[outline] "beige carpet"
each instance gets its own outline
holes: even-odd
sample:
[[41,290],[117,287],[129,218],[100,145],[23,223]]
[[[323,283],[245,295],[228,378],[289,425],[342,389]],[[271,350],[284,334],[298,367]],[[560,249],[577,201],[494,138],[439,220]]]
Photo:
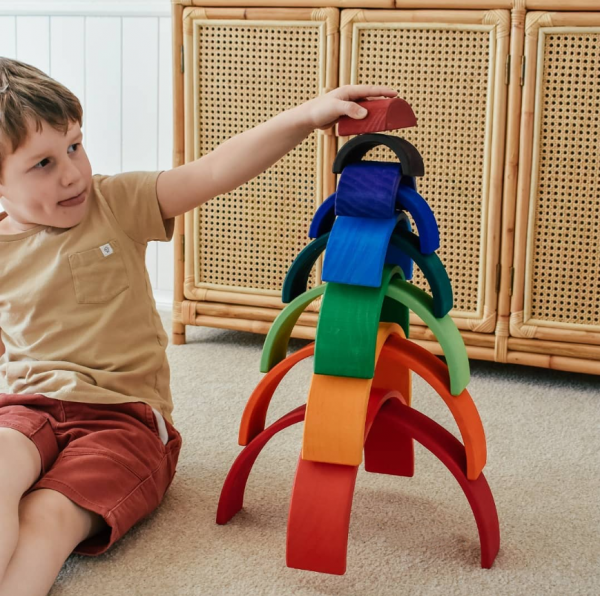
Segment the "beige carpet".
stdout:
[[[463,492],[446,468],[423,448],[417,445],[415,478],[378,476],[359,471],[351,523],[346,576],[332,576],[290,569],[284,566],[287,510],[301,438],[301,427],[291,427],[272,440],[256,463],[247,488],[244,510],[225,526],[215,525],[215,512],[221,486],[230,465],[241,449],[237,444],[237,428],[246,401],[262,374],[258,371],[263,336],[203,328],[188,328],[186,346],[169,346],[176,424],[185,439],[178,474],[160,509],[134,529],[108,553],[98,558],[70,557],[58,579],[51,596],[114,595],[421,595],[600,595],[600,378],[473,361],[470,390],[481,414],[488,440],[488,463],[484,471],[495,497],[501,526],[501,550],[491,571],[480,569],[477,529]],[[312,360],[299,364],[275,393],[270,421],[305,401]],[[414,405],[456,434],[457,429],[442,401],[417,377],[414,383]],[[164,314],[165,327],[170,330],[169,313]],[[307,342],[294,341],[292,350]]]

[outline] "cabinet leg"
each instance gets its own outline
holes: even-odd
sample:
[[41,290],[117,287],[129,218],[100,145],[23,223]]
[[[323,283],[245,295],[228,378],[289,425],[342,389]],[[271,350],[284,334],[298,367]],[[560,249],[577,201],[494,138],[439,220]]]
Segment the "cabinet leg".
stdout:
[[172,341],[173,345],[182,345],[186,343],[185,329],[185,325],[181,323],[174,321],[172,327]]

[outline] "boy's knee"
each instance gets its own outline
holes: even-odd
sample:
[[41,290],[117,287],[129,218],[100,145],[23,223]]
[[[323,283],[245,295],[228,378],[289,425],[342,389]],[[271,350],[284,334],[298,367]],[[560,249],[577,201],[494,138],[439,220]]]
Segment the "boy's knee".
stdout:
[[80,542],[97,532],[103,522],[102,518],[96,514],[81,507],[60,492],[49,489],[37,489],[22,498],[19,507],[19,520],[22,531],[33,530],[64,541],[71,551]]
[[32,492],[22,498],[19,507],[19,519],[21,526],[29,526],[41,528],[55,529],[62,528],[66,529],[72,524],[73,518],[73,504],[67,497],[56,491],[45,489],[39,489]]
[[4,493],[14,494],[19,498],[37,479],[41,472],[41,456],[35,444],[24,434],[12,428],[0,427],[0,474],[2,478],[1,488]]

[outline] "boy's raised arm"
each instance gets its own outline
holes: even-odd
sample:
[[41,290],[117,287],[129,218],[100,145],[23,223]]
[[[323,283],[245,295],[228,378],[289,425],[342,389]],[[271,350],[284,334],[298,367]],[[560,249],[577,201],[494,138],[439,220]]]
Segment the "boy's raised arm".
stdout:
[[210,153],[192,162],[162,173],[157,180],[157,195],[163,219],[168,219],[186,212],[217,196],[224,194],[240,186],[266,170],[300,143],[316,128],[325,129],[335,124],[340,117],[345,115],[359,119],[368,113],[354,102],[359,100],[377,96],[395,97],[398,93],[384,86],[348,85],[337,89],[281,113],[269,120],[229,139]]

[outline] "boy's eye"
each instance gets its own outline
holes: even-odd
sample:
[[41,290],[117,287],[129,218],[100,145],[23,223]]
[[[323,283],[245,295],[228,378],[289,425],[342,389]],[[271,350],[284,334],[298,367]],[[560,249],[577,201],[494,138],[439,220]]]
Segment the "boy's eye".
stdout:
[[41,169],[45,167],[45,164],[49,162],[50,161],[46,158],[39,162],[33,167],[36,169]]
[[[43,169],[48,162],[50,161],[47,157],[39,162],[33,167],[36,169]],[[72,153],[76,151],[80,145],[80,143],[74,143],[68,147],[68,153]],[[72,147],[74,149],[71,151]]]

